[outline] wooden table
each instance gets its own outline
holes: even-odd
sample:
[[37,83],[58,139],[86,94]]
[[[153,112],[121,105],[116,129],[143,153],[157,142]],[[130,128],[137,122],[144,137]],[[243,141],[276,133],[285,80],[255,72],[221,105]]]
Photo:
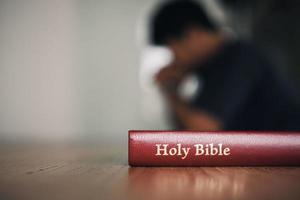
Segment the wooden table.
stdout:
[[127,147],[125,143],[117,144],[113,142],[102,144],[84,142],[86,143],[60,144],[3,144],[0,148],[0,200],[12,200],[16,199],[25,200],[51,200],[60,199],[64,200],[71,199],[98,199],[102,200],[111,199],[212,199],[247,199],[252,200],[262,199],[266,200],[285,199],[300,199],[300,168],[284,167],[270,168],[262,167],[258,168],[250,167],[231,167],[167,168],[130,168],[127,164]]

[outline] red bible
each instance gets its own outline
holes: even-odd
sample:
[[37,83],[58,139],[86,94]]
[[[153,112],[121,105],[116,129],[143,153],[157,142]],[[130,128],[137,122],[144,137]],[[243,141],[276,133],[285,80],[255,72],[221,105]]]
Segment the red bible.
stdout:
[[131,130],[128,135],[128,161],[130,166],[275,166],[300,165],[300,132],[220,132],[175,131],[147,131]]

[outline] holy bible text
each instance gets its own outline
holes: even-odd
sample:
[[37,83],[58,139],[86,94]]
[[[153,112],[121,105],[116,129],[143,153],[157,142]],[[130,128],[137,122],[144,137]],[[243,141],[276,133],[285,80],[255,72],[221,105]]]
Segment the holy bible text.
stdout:
[[[196,144],[192,146],[195,148],[193,152],[195,152],[194,155],[197,156],[226,156],[230,155],[230,148],[228,147],[223,147],[223,146],[222,142],[216,145],[212,143],[208,144]],[[179,143],[172,147],[171,148],[169,144],[156,144],[156,156],[180,156],[182,160],[183,159],[184,159],[188,156],[191,151],[191,147],[184,147]]]

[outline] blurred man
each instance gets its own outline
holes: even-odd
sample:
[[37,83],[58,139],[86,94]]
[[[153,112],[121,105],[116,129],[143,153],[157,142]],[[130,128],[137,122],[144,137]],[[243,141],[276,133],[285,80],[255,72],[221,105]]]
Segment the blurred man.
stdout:
[[[173,62],[159,71],[155,78],[170,107],[176,122],[177,128],[192,130],[300,130],[300,123],[298,102],[294,102],[293,96],[291,91],[267,60],[254,48],[243,42],[229,38],[220,33],[217,26],[209,19],[200,5],[193,1],[169,1],[157,9],[152,17],[150,25],[151,31],[151,41],[157,45],[165,45],[170,48],[174,55]],[[203,80],[203,86],[189,102],[178,94],[178,89],[183,80],[192,73]]]

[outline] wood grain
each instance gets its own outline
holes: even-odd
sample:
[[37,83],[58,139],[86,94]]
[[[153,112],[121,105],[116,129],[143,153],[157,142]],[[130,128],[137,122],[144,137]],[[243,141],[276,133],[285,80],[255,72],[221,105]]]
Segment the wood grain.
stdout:
[[300,168],[278,167],[269,168],[265,167],[256,168],[252,167],[231,167],[217,168],[213,167],[191,168],[130,168],[127,164],[127,148],[125,144],[116,144],[112,143],[108,144],[51,144],[1,145],[0,150],[0,199],[6,200],[15,199],[29,200],[42,199],[105,199],[202,199],[247,199],[251,200],[256,199],[272,200],[277,199],[300,199]]

